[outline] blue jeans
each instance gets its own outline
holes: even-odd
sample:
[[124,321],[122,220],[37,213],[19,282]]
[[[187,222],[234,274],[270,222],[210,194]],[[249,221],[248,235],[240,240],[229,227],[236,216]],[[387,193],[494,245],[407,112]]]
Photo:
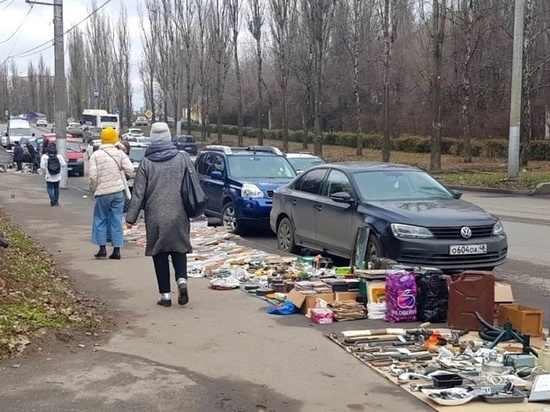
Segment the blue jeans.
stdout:
[[59,188],[60,182],[46,182],[47,188],[47,192],[52,202],[58,203],[59,199]]
[[109,232],[111,239],[112,247],[122,247],[124,243],[123,236],[122,220],[124,203],[125,196],[124,192],[112,193],[114,194],[103,195],[96,197],[94,210],[91,243],[98,245],[107,245],[107,233]]

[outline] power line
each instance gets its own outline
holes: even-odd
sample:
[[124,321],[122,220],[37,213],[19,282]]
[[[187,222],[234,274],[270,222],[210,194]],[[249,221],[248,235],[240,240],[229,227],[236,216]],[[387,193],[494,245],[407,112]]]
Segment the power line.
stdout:
[[[33,5],[30,5],[30,7],[27,13],[24,18],[21,22],[17,28],[6,40],[2,41],[0,41],[0,44],[3,44],[7,42],[17,34],[26,20],[33,8]],[[10,52],[7,54],[11,53],[11,49]]]
[[[6,10],[15,0],[11,0],[9,4],[5,6],[3,10],[2,11],[2,12]],[[1,2],[0,0],[0,4],[1,4],[7,1],[8,0],[2,0]]]
[[[6,63],[9,59],[29,57],[42,52],[53,46],[52,42],[55,42],[55,36],[54,38],[32,48],[20,53],[10,56],[5,59],[3,63]],[[67,34],[72,31],[91,17],[113,0],[106,0],[105,2],[79,22],[68,29],[63,33],[63,36]]]

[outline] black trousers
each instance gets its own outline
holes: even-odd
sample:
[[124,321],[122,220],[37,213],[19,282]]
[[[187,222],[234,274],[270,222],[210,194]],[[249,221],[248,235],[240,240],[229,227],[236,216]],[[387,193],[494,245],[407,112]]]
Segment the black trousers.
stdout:
[[23,162],[21,161],[17,161],[15,162],[17,166],[17,171],[21,171],[22,169],[22,164]]
[[169,252],[162,252],[153,256],[153,260],[158,284],[159,289],[159,293],[171,293],[170,280],[170,275],[169,256],[171,256],[172,264],[174,268],[176,281],[181,278],[187,279],[187,257],[185,253]]

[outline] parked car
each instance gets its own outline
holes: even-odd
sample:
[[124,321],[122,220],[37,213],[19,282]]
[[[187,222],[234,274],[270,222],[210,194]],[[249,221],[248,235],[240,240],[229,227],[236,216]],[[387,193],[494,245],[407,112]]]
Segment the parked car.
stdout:
[[284,186],[276,190],[274,194],[270,223],[277,236],[278,248],[286,252],[296,253],[300,247],[324,251],[337,256],[351,258],[358,229],[366,226],[370,231],[366,260],[382,256],[407,265],[435,267],[452,272],[468,269],[479,269],[490,270],[506,262],[507,250],[507,238],[502,224],[498,219],[479,207],[460,199],[461,193],[449,190],[427,173],[414,167],[384,163],[350,162],[315,166]]
[[[82,146],[78,140],[74,139],[71,135],[67,135],[67,156],[68,174],[76,174],[80,176],[84,176],[84,156],[86,149]],[[42,137],[50,142],[56,142],[56,137],[55,133],[50,133],[48,134],[43,134]]]
[[91,126],[85,126],[83,129],[83,134],[82,138],[83,142],[89,143],[90,142],[99,139],[102,129],[101,127]]
[[74,137],[81,137],[83,136],[83,132],[82,127],[79,123],[68,123],[67,127],[66,128],[66,132]]
[[148,126],[149,124],[149,123],[146,117],[142,116],[138,116],[136,119],[136,121],[134,123],[135,126]]
[[219,217],[223,225],[231,227],[235,233],[243,231],[247,226],[260,224],[268,226],[272,202],[273,191],[281,185],[286,183],[295,177],[296,173],[282,152],[277,148],[261,146],[253,146],[245,148],[231,148],[227,146],[207,146],[200,152],[195,161],[195,166],[203,189],[208,198],[205,215]]
[[36,127],[47,127],[48,125],[48,123],[47,118],[43,117],[38,117],[36,120],[36,124],[35,122]]
[[191,155],[197,155],[198,149],[196,140],[193,136],[189,135],[177,135],[172,137],[172,141],[176,147],[180,151],[184,151]]
[[323,159],[310,153],[287,153],[286,156],[289,161],[297,173],[301,173],[306,170],[314,166],[326,163]]

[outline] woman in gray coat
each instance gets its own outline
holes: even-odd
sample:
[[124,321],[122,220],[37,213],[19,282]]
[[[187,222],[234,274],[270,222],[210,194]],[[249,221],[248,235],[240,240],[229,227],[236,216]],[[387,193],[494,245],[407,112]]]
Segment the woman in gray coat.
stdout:
[[142,208],[145,212],[146,238],[146,256],[152,256],[160,294],[157,304],[167,307],[171,306],[171,294],[169,256],[171,257],[179,293],[178,300],[179,305],[185,305],[189,300],[187,284],[187,258],[186,254],[192,251],[190,240],[190,221],[185,211],[181,195],[181,187],[186,168],[194,168],[188,154],[181,154],[171,141],[171,135],[167,123],[157,122],[152,125],[150,136],[152,143],[147,149],[144,157],[140,164],[135,176],[132,197],[126,217],[127,224],[135,224]]

